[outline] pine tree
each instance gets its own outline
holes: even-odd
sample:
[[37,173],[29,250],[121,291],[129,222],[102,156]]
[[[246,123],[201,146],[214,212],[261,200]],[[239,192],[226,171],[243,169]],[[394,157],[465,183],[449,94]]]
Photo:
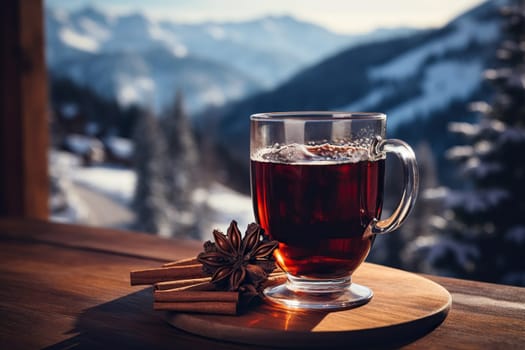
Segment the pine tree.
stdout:
[[[426,261],[416,253],[417,248],[421,242],[428,242],[436,233],[441,222],[440,218],[435,215],[440,212],[441,204],[435,195],[442,190],[438,187],[438,178],[435,157],[428,142],[421,142],[414,149],[418,163],[420,184],[418,197],[416,206],[404,224],[394,233],[376,238],[375,246],[370,255],[370,261],[415,271],[426,271]],[[397,205],[402,193],[403,172],[399,163],[395,161],[395,165],[387,165],[387,180],[384,208],[392,210]],[[383,218],[391,214],[385,210]]]
[[191,126],[190,122],[184,108],[184,101],[183,94],[179,91],[175,97],[173,106],[169,109],[162,120],[162,127],[166,138],[167,150],[165,173],[167,196],[170,205],[175,209],[177,214],[173,218],[173,229],[175,235],[188,235],[199,238],[195,229],[197,224],[196,211],[192,197],[194,191],[199,185],[198,161],[199,161],[197,146]]
[[462,174],[469,180],[462,190],[450,193],[446,201],[450,210],[444,215],[448,223],[440,239],[427,247],[428,254],[438,272],[474,279],[508,284],[525,285],[525,89],[525,2],[515,1],[502,9],[503,20],[501,44],[496,54],[496,67],[485,72],[485,77],[492,83],[494,94],[490,103],[475,102],[474,107],[481,114],[478,124],[454,123],[450,129],[465,136],[470,144],[454,147],[447,154],[459,164]]
[[435,158],[430,145],[428,142],[422,142],[415,147],[415,152],[418,163],[420,183],[418,199],[414,210],[400,229],[403,240],[403,244],[399,253],[401,262],[400,266],[405,269],[416,271],[424,271],[427,269],[425,260],[413,253],[421,242],[429,242],[438,232],[443,220],[436,214],[442,212],[442,207],[440,197],[442,190],[439,186],[436,163]]
[[165,236],[171,236],[170,217],[170,207],[166,195],[166,189],[164,175],[164,160],[166,149],[165,141],[159,127],[158,122],[154,115],[148,111],[143,114],[138,120],[134,132],[133,137],[135,146],[134,163],[137,178],[134,196],[132,206],[136,214],[136,219],[135,228],[142,231],[155,233]]

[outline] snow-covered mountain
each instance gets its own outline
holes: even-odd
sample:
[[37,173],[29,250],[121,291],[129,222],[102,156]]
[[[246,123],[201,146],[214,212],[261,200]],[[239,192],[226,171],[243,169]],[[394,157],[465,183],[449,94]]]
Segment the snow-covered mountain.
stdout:
[[390,127],[395,128],[404,122],[419,117],[427,117],[432,115],[433,111],[445,108],[454,100],[467,101],[480,86],[483,79],[483,72],[487,67],[487,60],[495,53],[485,49],[492,47],[498,38],[500,24],[496,17],[486,17],[494,7],[485,6],[459,17],[442,30],[440,35],[400,54],[385,63],[372,67],[368,71],[368,78],[372,84],[372,89],[358,99],[345,106],[339,106],[345,110],[367,110],[374,109],[383,102],[399,94],[398,87],[400,83],[419,84],[418,93],[389,107]]
[[196,111],[206,105],[220,105],[229,100],[237,99],[261,89],[262,85],[253,78],[234,68],[219,61],[188,54],[186,47],[172,38],[164,36],[157,24],[138,14],[119,17],[110,17],[101,12],[90,7],[80,11],[71,13],[46,9],[47,61],[53,78],[68,77],[80,85],[89,87],[105,98],[114,99],[124,106],[136,103],[160,110],[169,104],[178,90],[184,91],[186,105],[189,111]]
[[272,91],[261,93],[222,109],[222,122],[218,137],[233,159],[244,163],[248,159],[249,115],[258,112],[286,110],[325,110],[376,111],[385,112],[388,116],[389,136],[399,136],[416,143],[424,139],[430,140],[436,154],[441,155],[446,147],[447,121],[465,118],[468,103],[484,97],[483,73],[494,56],[499,35],[500,24],[497,9],[502,1],[488,1],[458,17],[442,28],[416,33],[410,36],[361,45],[341,52],[301,72]]
[[335,34],[321,27],[286,16],[272,16],[243,22],[223,23],[180,24],[166,21],[156,21],[138,13],[113,17],[98,9],[88,7],[74,12],[46,8],[46,56],[53,77],[69,77],[78,83],[89,86],[105,97],[116,98],[122,104],[137,103],[154,105],[158,108],[165,106],[177,89],[184,91],[190,111],[197,111],[207,104],[218,105],[251,94],[258,90],[271,88],[306,66],[314,63],[343,48],[365,40],[377,40],[385,37],[406,35],[414,30],[400,28],[389,30],[381,30],[357,36]]
[[136,103],[148,106],[153,106],[158,110],[174,100],[176,92],[181,89],[184,93],[185,104],[189,111],[195,111],[206,105],[222,105],[228,100],[240,98],[259,89],[260,85],[249,77],[229,67],[216,62],[198,58],[182,57],[176,57],[164,48],[160,47],[150,49],[142,53],[127,51],[122,51],[92,55],[83,55],[60,64],[58,69],[54,69],[52,74],[56,77],[69,77],[79,84],[85,86],[89,86],[103,96],[109,98],[116,98],[119,103],[124,106]]

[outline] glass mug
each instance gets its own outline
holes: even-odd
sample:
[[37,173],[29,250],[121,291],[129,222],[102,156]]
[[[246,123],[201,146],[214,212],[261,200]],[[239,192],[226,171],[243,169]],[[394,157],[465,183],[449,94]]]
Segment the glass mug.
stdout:
[[[352,282],[352,274],[368,255],[376,234],[390,232],[398,228],[406,218],[414,205],[418,188],[418,173],[414,152],[404,141],[393,139],[385,139],[386,125],[386,115],[378,113],[321,112],[281,112],[255,114],[250,117],[251,129],[250,148],[251,170],[251,188],[255,219],[270,238],[279,242],[275,255],[277,263],[287,274],[287,281],[283,284],[266,288],[263,293],[269,301],[289,308],[326,310],[354,307],[368,302],[374,293],[367,287]],[[400,158],[404,171],[404,188],[400,203],[389,218],[380,221],[383,199],[386,152],[391,152]]]

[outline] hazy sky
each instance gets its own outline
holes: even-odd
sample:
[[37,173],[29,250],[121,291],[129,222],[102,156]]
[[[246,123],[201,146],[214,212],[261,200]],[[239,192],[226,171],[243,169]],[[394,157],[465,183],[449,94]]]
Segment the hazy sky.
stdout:
[[326,0],[147,0],[44,0],[47,6],[70,9],[82,7],[91,4],[97,7],[107,9],[114,13],[125,13],[135,11],[144,12],[155,18],[163,18],[176,20],[182,22],[199,22],[207,20],[228,21],[235,21],[254,18],[270,14],[277,15],[288,14],[300,19],[316,23],[334,31],[344,33],[351,33],[367,31],[379,27],[405,26],[420,27],[432,27],[441,26],[460,13],[484,1],[481,0]]

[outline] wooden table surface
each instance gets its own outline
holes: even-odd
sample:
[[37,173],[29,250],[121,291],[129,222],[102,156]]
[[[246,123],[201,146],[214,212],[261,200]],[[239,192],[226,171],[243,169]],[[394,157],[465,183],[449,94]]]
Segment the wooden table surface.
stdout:
[[[201,242],[163,239],[149,235],[112,230],[25,220],[0,219],[0,349],[85,349],[125,348],[138,349],[146,348],[167,349],[256,349],[252,346],[215,341],[192,335],[168,326],[159,313],[152,310],[150,289],[146,287],[130,287],[129,282],[129,270],[157,266],[163,262],[193,256],[203,248]],[[514,287],[432,276],[425,276],[445,287],[451,294],[453,299],[451,311],[444,323],[426,336],[406,345],[408,349],[450,348],[461,349],[525,348],[525,288]]]

